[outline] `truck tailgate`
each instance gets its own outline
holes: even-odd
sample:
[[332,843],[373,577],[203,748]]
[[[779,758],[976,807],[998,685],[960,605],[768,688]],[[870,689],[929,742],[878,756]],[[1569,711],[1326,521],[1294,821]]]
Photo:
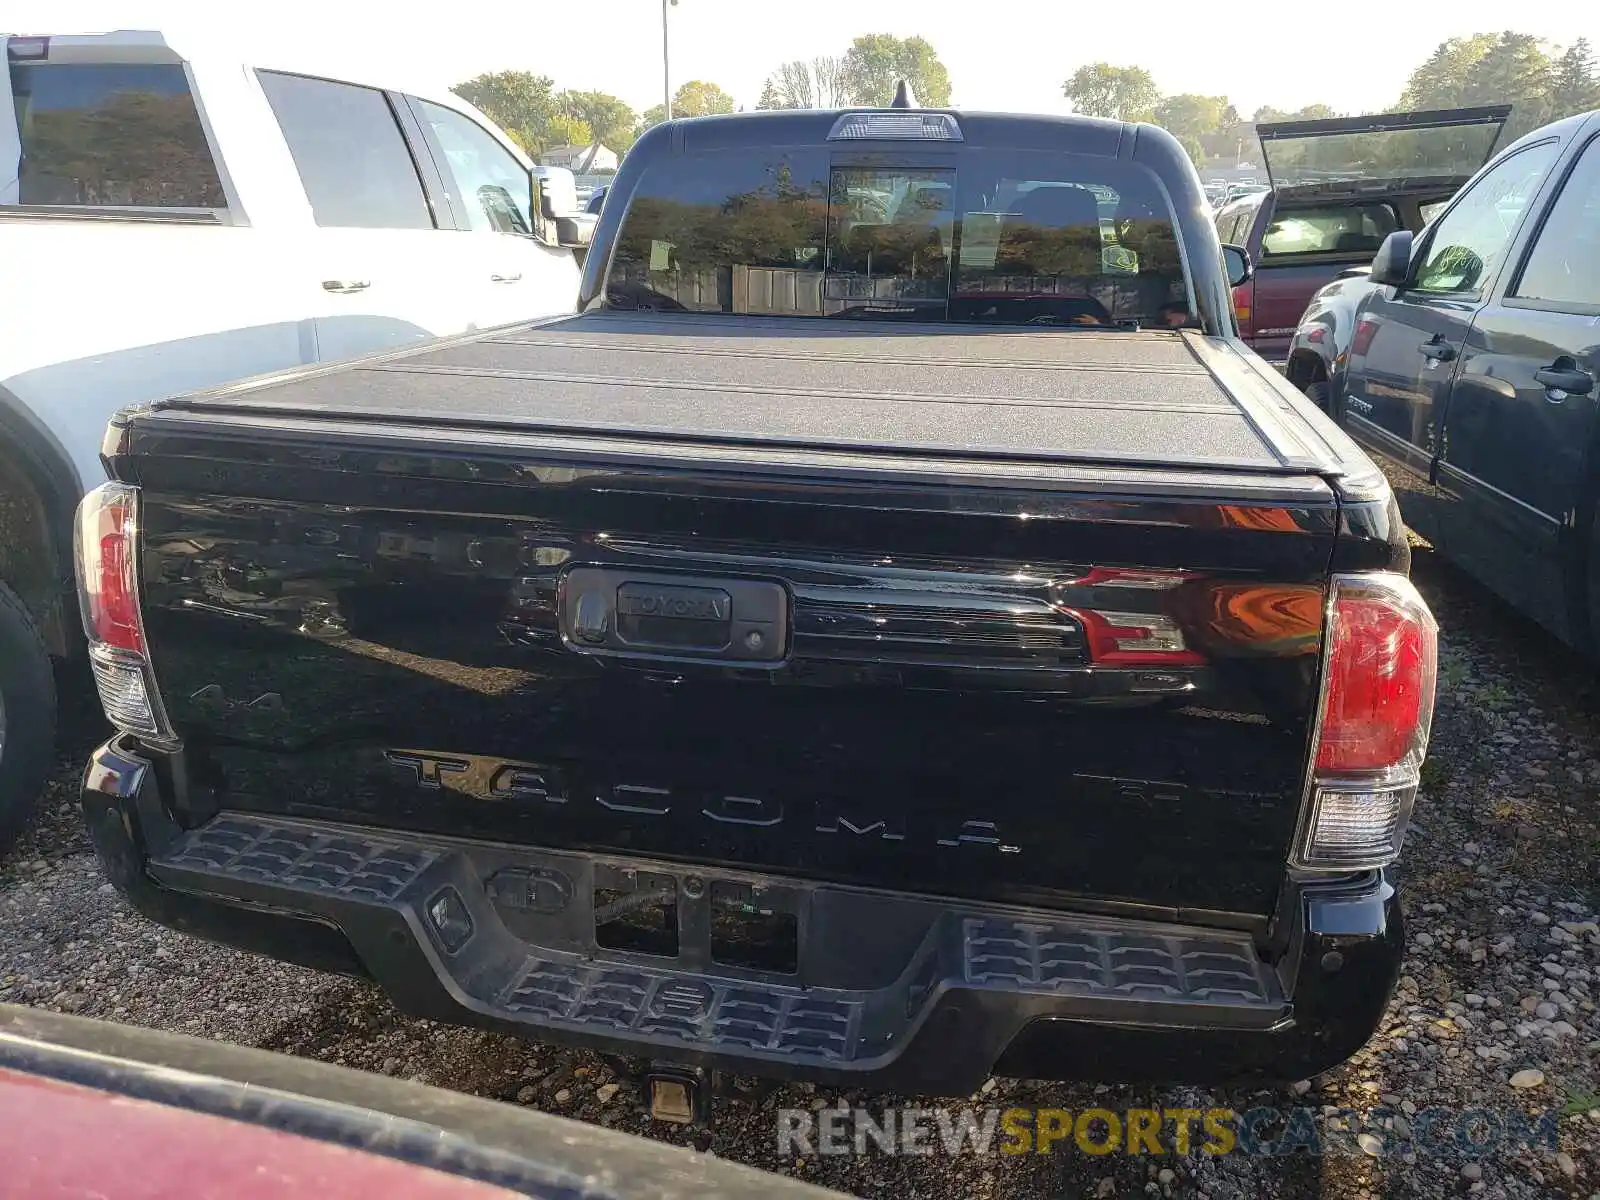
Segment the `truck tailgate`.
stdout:
[[[118,474],[140,483],[145,613],[157,678],[200,789],[188,798],[196,808],[288,814],[929,893],[1070,907],[1101,902],[1262,916],[1271,912],[1300,809],[1337,507],[1328,486],[1313,475],[1074,465],[1000,453],[1030,437],[998,422],[975,450],[928,453],[846,450],[861,422],[814,429],[834,450],[581,432],[583,405],[460,429],[486,390],[526,414],[529,365],[514,375],[461,373],[453,419],[393,396],[412,375],[372,370],[390,396],[383,420],[362,413],[364,389],[334,418],[333,376],[260,391],[281,401],[182,404],[132,418]],[[581,379],[579,347],[539,359],[538,374]],[[738,411],[721,393],[698,391],[709,425]],[[1177,370],[1149,386],[1202,390],[1209,381]],[[483,352],[456,345],[418,357],[435,366]],[[810,399],[793,397],[793,429],[811,438]],[[893,338],[868,372],[878,384],[895,368]],[[708,335],[697,372],[727,371]],[[1108,363],[1090,378],[1145,386]],[[1034,339],[997,339],[1027,356]],[[695,418],[663,401],[683,427]]]

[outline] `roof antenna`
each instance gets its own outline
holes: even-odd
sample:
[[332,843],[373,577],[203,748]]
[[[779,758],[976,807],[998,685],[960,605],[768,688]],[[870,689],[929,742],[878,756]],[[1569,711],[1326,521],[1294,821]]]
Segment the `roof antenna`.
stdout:
[[897,82],[895,94],[889,107],[897,109],[911,109],[919,106],[907,80],[902,79]]

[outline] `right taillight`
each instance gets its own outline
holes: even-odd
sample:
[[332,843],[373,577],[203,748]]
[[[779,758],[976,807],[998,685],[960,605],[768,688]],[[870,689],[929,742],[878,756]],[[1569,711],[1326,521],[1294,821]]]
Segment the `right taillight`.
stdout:
[[1253,334],[1254,281],[1237,286],[1233,290],[1233,302],[1242,337],[1249,337]]
[[165,749],[178,743],[168,722],[147,653],[147,645],[140,606],[137,555],[138,490],[134,487],[111,481],[89,492],[79,505],[75,535],[76,568],[81,609],[91,665],[104,711],[113,726]]
[[1354,870],[1386,865],[1398,855],[1418,786],[1433,710],[1437,669],[1437,625],[1425,602],[1406,577],[1389,573],[1335,576],[1329,600],[1320,706],[1312,757],[1312,779],[1307,821],[1296,853],[1297,865],[1307,869]]

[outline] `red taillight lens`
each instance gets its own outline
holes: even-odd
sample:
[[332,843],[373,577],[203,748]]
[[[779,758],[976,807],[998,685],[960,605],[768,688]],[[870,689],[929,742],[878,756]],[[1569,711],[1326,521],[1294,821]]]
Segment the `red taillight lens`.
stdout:
[[1370,319],[1364,318],[1358,321],[1353,335],[1350,350],[1351,354],[1366,355],[1378,328],[1377,323]]
[[1336,580],[1327,635],[1329,640],[1322,719],[1315,760],[1317,773],[1382,771],[1411,764],[1418,767],[1426,745],[1434,698],[1437,663],[1437,627],[1428,608],[1409,581],[1399,575],[1344,576]]
[[1253,309],[1254,281],[1233,288],[1233,301],[1236,315],[1242,336],[1250,336],[1253,330]]
[[89,494],[80,507],[77,535],[78,573],[85,631],[91,643],[143,655],[145,647],[139,604],[134,545],[137,491],[124,485],[107,483]]

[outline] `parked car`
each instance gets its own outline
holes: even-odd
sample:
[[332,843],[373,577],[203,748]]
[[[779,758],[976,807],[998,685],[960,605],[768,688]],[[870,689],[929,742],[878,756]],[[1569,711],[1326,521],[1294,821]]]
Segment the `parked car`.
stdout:
[[1405,519],[1443,554],[1559,637],[1590,654],[1600,653],[1600,532],[1594,520],[1600,477],[1596,448],[1596,383],[1600,364],[1600,111],[1558,122],[1524,136],[1477,174],[1423,234],[1399,231],[1387,238],[1367,273],[1333,283],[1315,298],[1295,335],[1289,374],[1330,407],[1340,422],[1384,464],[1400,493]]
[[26,821],[52,753],[54,706],[51,660],[82,654],[71,587],[71,516],[81,494],[104,478],[97,453],[106,420],[119,406],[278,369],[304,367],[448,334],[574,310],[580,270],[559,228],[573,209],[571,176],[544,179],[535,203],[527,161],[500,129],[448,91],[405,91],[184,54],[156,32],[119,32],[105,35],[0,38],[0,329],[0,667],[0,854]]
[[1221,202],[1225,204],[1244,197],[1264,195],[1270,191],[1270,186],[1256,181],[1243,181],[1230,184],[1225,188]]
[[1262,356],[1275,363],[1285,363],[1293,332],[1312,295],[1325,283],[1354,266],[1366,266],[1387,234],[1401,228],[1417,232],[1491,154],[1510,110],[1509,105],[1392,114],[1263,124],[1257,127],[1270,187],[1227,203],[1215,216],[1220,240],[1245,246],[1255,263],[1254,279],[1236,292],[1235,302],[1243,338]]
[[[1237,339],[1229,289],[1249,273],[1239,248],[1219,249],[1195,171],[1178,140],[1150,125],[902,109],[746,113],[658,125],[634,145],[607,195],[574,317],[159,402],[117,417],[104,445],[112,477],[79,510],[84,617],[115,738],[93,754],[81,796],[107,877],[153,920],[291,960],[370,973],[406,1011],[632,1056],[704,1082],[719,1071],[964,1096],[990,1076],[1305,1079],[1354,1053],[1384,1014],[1403,947],[1395,862],[1419,777],[1434,693],[1436,626],[1406,576],[1409,553],[1389,486],[1355,445]],[[851,203],[857,190],[890,196],[888,219]]]
[[0,1005],[0,1160],[7,1165],[0,1192],[12,1197],[94,1196],[103,1200],[194,1200],[222,1195],[267,1200],[343,1200],[379,1196],[413,1200],[843,1200],[839,1193],[616,1130],[371,1072],[204,1039],[13,1005]]

